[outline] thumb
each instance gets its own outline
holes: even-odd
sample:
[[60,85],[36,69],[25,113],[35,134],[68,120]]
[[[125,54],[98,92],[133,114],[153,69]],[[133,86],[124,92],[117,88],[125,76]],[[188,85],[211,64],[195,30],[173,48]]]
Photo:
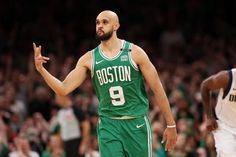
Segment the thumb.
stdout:
[[166,140],[166,134],[164,133],[161,143],[163,144]]

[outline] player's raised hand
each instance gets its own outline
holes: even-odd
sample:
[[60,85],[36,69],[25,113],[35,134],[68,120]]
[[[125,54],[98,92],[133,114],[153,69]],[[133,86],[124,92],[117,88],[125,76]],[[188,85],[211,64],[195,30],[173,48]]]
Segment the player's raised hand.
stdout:
[[35,43],[33,43],[34,55],[35,66],[38,72],[39,71],[43,68],[43,63],[48,63],[46,62],[50,59],[49,58],[41,55],[41,46],[39,46],[37,47]]

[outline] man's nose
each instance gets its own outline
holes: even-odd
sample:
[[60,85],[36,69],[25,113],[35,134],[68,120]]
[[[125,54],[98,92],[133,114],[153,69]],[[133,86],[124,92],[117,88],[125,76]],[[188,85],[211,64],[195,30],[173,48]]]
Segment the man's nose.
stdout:
[[99,29],[103,28],[103,26],[104,25],[100,24],[96,27]]

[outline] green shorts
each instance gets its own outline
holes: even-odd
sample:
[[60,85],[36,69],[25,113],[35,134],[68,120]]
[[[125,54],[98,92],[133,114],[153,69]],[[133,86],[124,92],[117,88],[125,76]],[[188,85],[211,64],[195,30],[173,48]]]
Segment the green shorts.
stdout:
[[98,131],[98,135],[99,149],[101,157],[152,157],[152,131],[149,119],[148,120],[147,116],[143,116],[137,118],[121,120],[113,119],[105,117],[100,117],[99,120]]

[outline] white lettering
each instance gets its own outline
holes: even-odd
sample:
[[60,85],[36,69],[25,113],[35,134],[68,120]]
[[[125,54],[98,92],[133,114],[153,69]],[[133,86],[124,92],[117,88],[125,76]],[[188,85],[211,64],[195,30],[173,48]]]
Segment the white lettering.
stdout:
[[108,67],[107,70],[108,79],[109,83],[112,83],[114,79],[113,80],[112,70],[111,72],[112,68],[110,67]]
[[119,73],[119,77],[120,81],[124,81],[125,79],[124,75],[124,71],[123,66],[119,66],[118,69]]
[[118,81],[117,72],[117,66],[114,66],[112,67],[114,70],[115,75],[114,73],[115,76],[115,81]]
[[126,81],[131,81],[131,71],[130,66],[111,66],[113,67],[109,67],[101,69],[96,71],[96,75],[100,85],[104,85],[104,84],[116,82],[121,81],[121,82]]
[[125,72],[125,80],[128,81],[126,80],[131,81],[131,75],[130,66],[127,67],[127,66],[124,67],[125,71],[124,74]]
[[101,69],[101,72],[104,84],[107,84],[108,82],[107,72],[105,68]]
[[103,86],[103,80],[102,82],[101,74],[100,70],[97,70],[96,72],[98,80],[101,86],[102,84]]

